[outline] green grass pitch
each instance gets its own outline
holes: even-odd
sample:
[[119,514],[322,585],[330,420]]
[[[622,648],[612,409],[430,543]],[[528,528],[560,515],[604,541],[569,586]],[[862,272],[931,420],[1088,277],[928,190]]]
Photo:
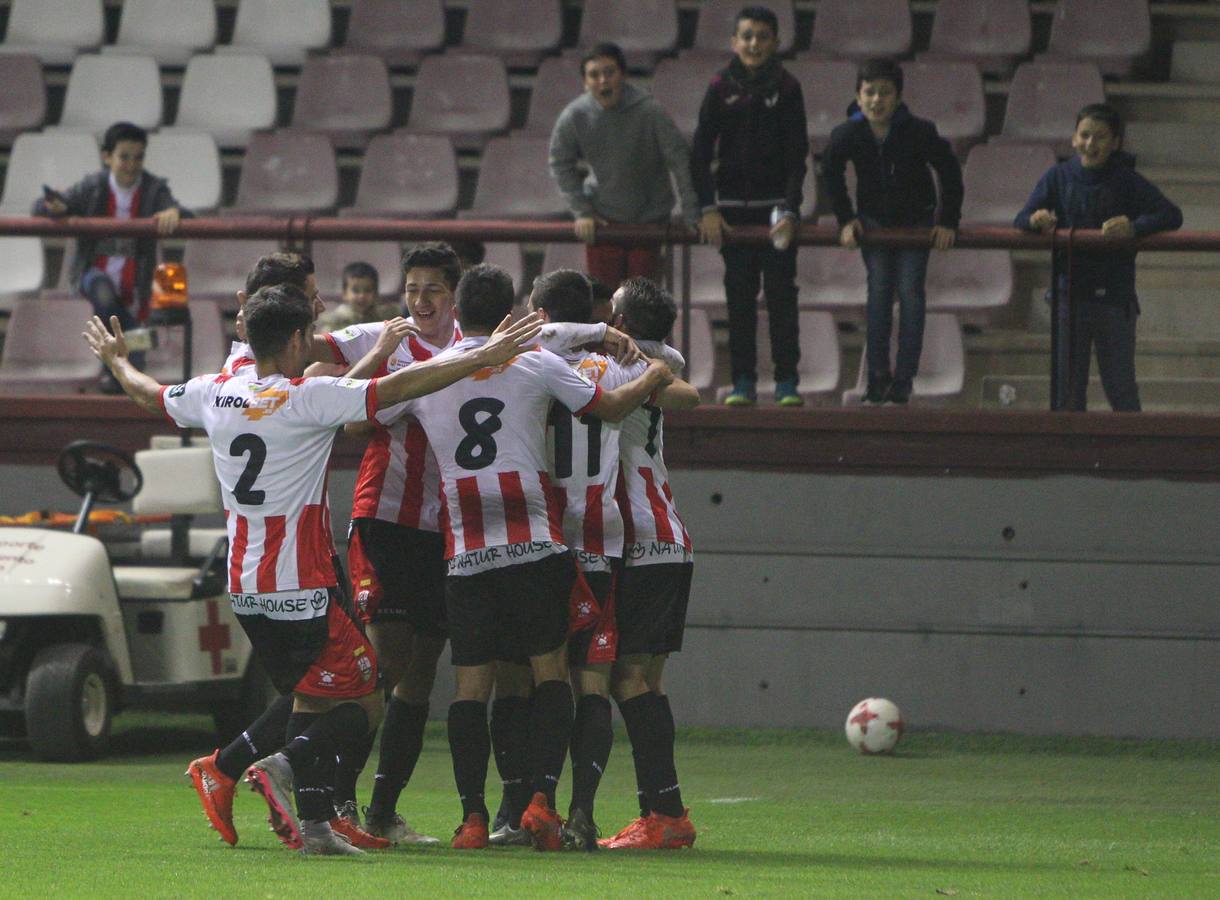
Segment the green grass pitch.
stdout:
[[[459,852],[446,849],[391,850],[357,860],[305,859],[281,847],[267,829],[262,801],[243,789],[234,804],[240,844],[228,849],[207,827],[183,772],[188,759],[213,747],[203,719],[131,714],[121,719],[115,755],[93,764],[57,765],[34,762],[19,744],[0,744],[0,896],[70,897],[481,897],[485,896],[672,897],[1220,896],[1220,745],[1214,742],[1074,740],[908,734],[893,758],[865,758],[852,753],[840,735],[808,732],[679,731],[679,763],[683,792],[700,835],[691,851],[541,855],[525,848]],[[417,828],[447,839],[460,818],[443,730],[432,727],[416,774],[399,808]],[[620,731],[598,802],[597,819],[606,834],[627,823],[635,807],[628,742]],[[363,801],[371,783],[371,765],[360,781]],[[498,801],[498,784],[488,782],[491,805]]]

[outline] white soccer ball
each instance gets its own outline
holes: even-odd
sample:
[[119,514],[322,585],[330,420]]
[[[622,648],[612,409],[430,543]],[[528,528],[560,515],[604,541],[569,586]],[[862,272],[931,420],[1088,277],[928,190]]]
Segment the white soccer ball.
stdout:
[[845,723],[845,734],[850,745],[865,755],[883,754],[892,751],[902,735],[904,726],[899,709],[893,702],[883,698],[868,698],[857,703],[850,712]]

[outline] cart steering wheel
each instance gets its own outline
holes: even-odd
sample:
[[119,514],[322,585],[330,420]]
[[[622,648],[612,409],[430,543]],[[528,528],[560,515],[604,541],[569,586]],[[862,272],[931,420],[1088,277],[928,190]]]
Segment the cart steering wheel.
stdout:
[[57,463],[58,472],[65,485],[80,497],[91,495],[96,501],[104,503],[119,503],[128,501],[138,494],[143,485],[143,475],[130,455],[110,445],[90,440],[77,440],[61,450]]

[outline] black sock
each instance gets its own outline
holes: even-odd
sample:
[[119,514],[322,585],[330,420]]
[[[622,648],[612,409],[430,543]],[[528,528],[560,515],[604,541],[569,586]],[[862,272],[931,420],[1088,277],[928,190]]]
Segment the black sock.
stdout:
[[580,698],[576,705],[571,744],[572,774],[573,781],[569,815],[577,809],[583,809],[592,821],[595,796],[613,745],[613,733],[610,703],[607,699],[596,695],[588,695]]
[[638,755],[637,770],[650,811],[672,816],[681,816],[683,811],[673,760],[673,734],[668,723],[669,719],[659,696],[650,691],[618,704],[635,751]]
[[484,800],[484,794],[490,748],[490,738],[488,733],[486,704],[476,701],[454,701],[450,706],[448,714],[448,733],[455,779],[463,809],[463,821],[472,813],[479,813],[486,817],[488,813]]
[[497,817],[502,815],[513,828],[520,828],[520,819],[531,798],[529,755],[529,734],[531,707],[529,698],[512,696],[495,699],[491,711],[491,740],[497,768],[503,788],[500,810]]
[[362,737],[352,736],[341,742],[336,763],[333,787],[335,804],[337,808],[350,801],[355,803],[357,781],[369,758],[376,736],[376,732],[370,732]]
[[217,755],[217,766],[223,774],[235,780],[254,762],[273,752],[282,745],[293,702],[292,695],[283,695],[274,700],[253,723]]
[[555,806],[555,792],[562,772],[572,730],[573,714],[573,699],[570,685],[565,681],[552,680],[536,685],[532,701],[529,741],[530,745],[530,778],[532,792],[544,792],[551,808]]
[[368,715],[358,703],[350,702],[341,704],[322,714],[293,712],[289,718],[286,735],[287,743],[281,751],[288,759],[295,772],[298,763],[311,764],[326,755],[335,756],[340,745],[354,736],[367,734],[369,727]]
[[286,726],[287,745],[282,751],[292,764],[293,776],[293,789],[299,819],[307,821],[328,821],[334,813],[330,793],[324,784],[325,778],[315,752],[316,744],[305,734],[321,719],[321,714],[314,713],[292,712]]
[[[632,756],[636,779],[637,789],[637,801],[639,806],[641,818],[645,818],[651,813],[651,807],[645,787],[646,779],[643,758],[639,749],[632,742]],[[620,713],[622,706],[620,704]]]
[[371,818],[388,819],[394,815],[399,795],[410,779],[422,751],[424,733],[429,711],[429,704],[410,704],[391,695],[387,705],[381,735],[380,756],[368,813]]
[[678,817],[682,816],[685,810],[682,800],[676,769],[675,756],[676,734],[675,722],[667,694],[653,694],[658,698],[657,703],[662,715],[665,739],[659,774],[661,779],[658,790],[661,796],[660,810],[663,814]]

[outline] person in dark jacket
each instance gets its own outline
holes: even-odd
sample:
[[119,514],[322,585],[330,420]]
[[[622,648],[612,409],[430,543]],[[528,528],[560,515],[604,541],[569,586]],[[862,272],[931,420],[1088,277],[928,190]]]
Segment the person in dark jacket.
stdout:
[[[101,154],[103,169],[87,176],[61,193],[50,188],[33,204],[32,215],[132,218],[154,218],[159,235],[173,234],[181,217],[192,215],[180,208],[165,179],[143,170],[148,135],[143,128],[124,121],[110,126],[104,134]],[[71,284],[89,300],[104,323],[116,315],[125,331],[147,321],[153,276],[157,260],[155,238],[83,237],[78,238],[69,276]],[[108,369],[103,376],[103,388],[119,393],[117,382],[110,383]],[[143,354],[131,353],[133,365],[143,368]]]
[[[757,304],[760,276],[767,304],[778,404],[798,407],[803,401],[797,389],[799,345],[796,275],[796,246],[791,243],[799,215],[809,145],[801,86],[777,60],[778,21],[772,10],[753,5],[738,12],[731,44],[735,57],[710,83],[701,106],[691,157],[691,172],[701,211],[700,233],[703,241],[720,247],[725,264],[724,282],[729,315],[733,390],[725,400],[730,406],[755,403]],[[772,245],[722,244],[722,236],[737,225],[771,225]]]
[[[1116,110],[1108,104],[1090,104],[1080,111],[1071,144],[1078,155],[1049,169],[1040,179],[1024,208],[1015,217],[1014,226],[1023,230],[1048,232],[1058,227],[1100,229],[1104,235],[1120,240],[1181,228],[1183,218],[1180,209],[1134,169],[1134,158],[1121,151],[1124,125]],[[1113,411],[1139,411],[1141,407],[1135,373],[1135,336],[1139,307],[1135,286],[1135,248],[1126,243],[1111,250],[1074,252],[1070,265],[1065,252],[1060,254],[1061,290],[1070,302],[1071,318],[1068,375],[1068,409],[1086,410],[1091,348],[1095,344],[1102,386]]]
[[[833,129],[822,159],[822,182],[840,226],[842,245],[855,248],[861,235],[870,227],[930,227],[930,247],[946,250],[954,244],[963,198],[962,171],[949,143],[940,137],[933,122],[914,116],[902,101],[903,72],[892,60],[872,60],[861,66],[857,78],[857,97],[848,110],[848,121]],[[924,290],[929,250],[868,246],[861,248],[867,271],[867,403],[908,403],[921,356],[926,299]],[[889,355],[893,296],[896,288],[900,309],[897,361],[891,374]],[[846,187],[845,166],[850,160],[857,176],[857,197],[854,209]],[[930,170],[936,170],[941,192],[938,214],[936,187]]]

